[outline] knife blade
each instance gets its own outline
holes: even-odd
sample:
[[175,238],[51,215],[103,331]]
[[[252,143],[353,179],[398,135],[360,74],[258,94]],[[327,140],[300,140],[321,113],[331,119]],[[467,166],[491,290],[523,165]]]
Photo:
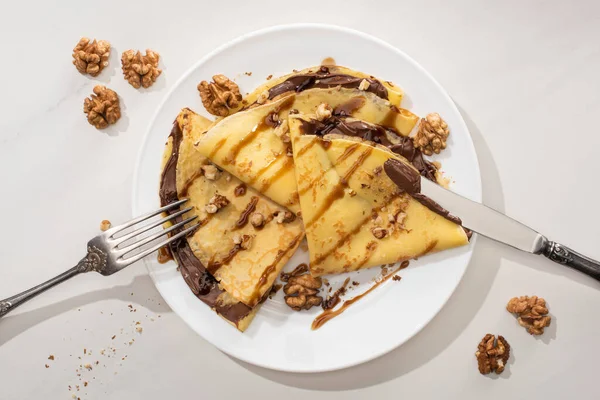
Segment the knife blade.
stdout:
[[536,254],[540,253],[544,244],[544,236],[527,226],[493,209],[459,195],[425,178],[421,178],[421,194],[431,199],[455,216],[461,219],[463,226],[487,237],[521,250]]
[[385,162],[384,169],[387,175],[401,190],[405,191],[430,208],[434,209],[436,205],[447,211],[453,216],[460,218],[462,226],[489,238],[523,251],[535,254],[542,254],[551,260],[578,270],[600,281],[600,263],[573,250],[561,244],[549,240],[543,235],[531,228],[489,207],[466,198],[443,187],[419,175],[414,168],[410,167],[405,163],[391,158]]

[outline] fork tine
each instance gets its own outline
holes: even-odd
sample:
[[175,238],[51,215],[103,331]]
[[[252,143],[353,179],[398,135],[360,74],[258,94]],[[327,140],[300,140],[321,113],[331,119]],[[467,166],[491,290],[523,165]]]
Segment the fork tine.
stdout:
[[125,259],[119,259],[118,262],[124,267],[125,267],[131,264],[156,251],[162,247],[167,245],[185,236],[189,233],[198,228],[201,225],[196,224],[180,232],[173,236],[168,238],[160,243],[132,257]]
[[123,236],[116,239],[112,239],[114,244],[118,245],[136,236],[149,230],[172,220],[192,210],[194,207],[189,207],[185,209],[172,214],[162,219],[153,222]]
[[170,227],[147,237],[122,249],[118,249],[114,252],[121,257],[138,248],[153,241],[160,237],[165,235],[173,231],[184,227],[188,223],[196,219],[198,216],[193,216]]
[[146,220],[152,217],[175,208],[188,201],[188,199],[184,199],[174,202],[157,210],[153,211],[129,221],[123,224],[116,226],[109,230],[109,237],[112,237],[114,234],[119,232],[138,223]]

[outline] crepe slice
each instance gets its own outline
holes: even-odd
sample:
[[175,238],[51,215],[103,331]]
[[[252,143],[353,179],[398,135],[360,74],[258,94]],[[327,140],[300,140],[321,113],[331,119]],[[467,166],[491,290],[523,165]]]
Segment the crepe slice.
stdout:
[[195,145],[200,154],[274,201],[296,213],[300,210],[295,179],[294,162],[289,138],[288,115],[295,113],[313,114],[323,103],[331,107],[333,115],[358,118],[370,122],[390,126],[401,135],[408,135],[418,120],[414,114],[404,114],[384,100],[372,93],[356,89],[347,89],[338,87],[333,89],[310,89],[283,97],[267,104],[236,113],[219,121],[216,125],[200,136]]
[[[220,171],[194,149],[193,143],[204,130],[210,127],[211,122],[185,108],[179,115],[165,149],[163,175],[161,181],[161,203],[168,203],[180,198],[190,199],[183,207],[194,207],[184,218],[197,214],[201,227],[180,246],[174,246],[172,250],[187,283],[197,296],[204,300],[199,294],[205,291],[206,282],[213,282],[214,290],[207,294],[212,302],[211,307],[241,330],[245,329],[249,324],[255,308],[266,298],[279,272],[298,247],[304,235],[302,224],[292,213],[250,188],[226,172]],[[254,214],[261,214],[264,223],[256,227],[249,221]],[[239,312],[231,318],[224,315],[224,309],[236,308]],[[247,312],[246,319],[235,320],[242,311]],[[166,180],[167,171],[174,171],[173,176]],[[215,212],[211,204],[218,208]]]
[[469,241],[463,228],[430,210],[405,193],[401,193],[383,171],[382,166],[387,159],[394,158],[413,167],[407,160],[384,147],[360,139],[332,134],[323,137],[304,133],[311,130],[311,118],[301,115],[294,115],[289,117],[290,131],[294,152],[295,168],[302,214],[309,249],[311,274],[315,276],[339,273],[416,258],[425,254],[464,245]]

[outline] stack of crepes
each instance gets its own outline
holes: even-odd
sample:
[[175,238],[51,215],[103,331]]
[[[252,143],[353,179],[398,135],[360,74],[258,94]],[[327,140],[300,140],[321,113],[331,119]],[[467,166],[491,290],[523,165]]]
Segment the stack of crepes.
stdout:
[[[341,273],[416,258],[424,254],[467,244],[468,239],[462,227],[432,211],[396,187],[381,169],[385,161],[392,157],[412,167],[427,179],[436,180],[436,167],[425,159],[408,136],[420,119],[400,106],[403,92],[395,85],[347,68],[333,66],[311,68],[267,82],[246,97],[242,109],[233,110],[229,116],[213,122],[187,109],[182,110],[175,122],[164,153],[160,193],[163,205],[182,198],[190,198],[185,207],[192,207],[188,214],[198,216],[202,226],[193,235],[174,244],[171,249],[185,280],[196,296],[241,331],[245,330],[272,287],[281,270],[306,236],[310,257],[310,273],[314,276]],[[225,198],[216,211],[213,203]]]

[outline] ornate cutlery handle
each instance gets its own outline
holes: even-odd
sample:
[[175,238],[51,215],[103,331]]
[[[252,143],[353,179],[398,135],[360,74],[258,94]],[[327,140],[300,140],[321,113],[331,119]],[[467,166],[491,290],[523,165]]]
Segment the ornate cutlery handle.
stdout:
[[81,273],[88,272],[93,269],[96,261],[93,252],[89,252],[76,266],[57,276],[39,285],[15,295],[2,300],[0,300],[0,318],[18,306],[42,293],[51,288]]
[[556,242],[551,241],[547,241],[542,251],[546,257],[555,262],[568,266],[586,274],[600,281],[600,263],[580,254],[565,246]]

